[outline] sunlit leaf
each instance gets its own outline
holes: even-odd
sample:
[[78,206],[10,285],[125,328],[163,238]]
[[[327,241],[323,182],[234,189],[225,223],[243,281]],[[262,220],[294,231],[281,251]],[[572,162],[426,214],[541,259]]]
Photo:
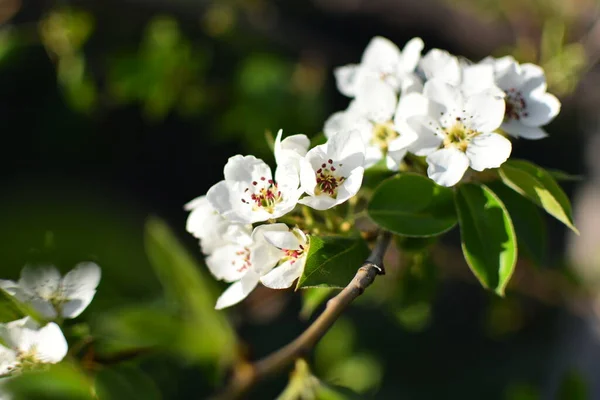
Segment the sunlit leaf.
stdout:
[[358,270],[369,255],[369,249],[365,241],[360,237],[323,236],[325,237],[314,236],[310,236],[310,245],[306,263],[304,270],[297,283],[297,288],[310,287],[322,287],[341,288],[346,286],[353,278]]
[[498,196],[505,206],[511,218],[516,233],[519,250],[539,266],[544,265],[547,247],[547,234],[545,221],[540,213],[539,208],[534,204],[498,181],[489,183],[488,187]]
[[502,296],[514,270],[517,258],[517,242],[513,226],[509,215],[505,207],[498,197],[484,185],[468,184],[462,184],[456,192],[456,205],[461,233],[462,248],[465,259],[474,274],[483,286],[494,291]]
[[453,190],[438,185],[428,178],[413,173],[404,173],[387,180],[377,187],[368,205],[368,214],[373,221],[387,230],[400,235],[422,237],[438,235],[451,229],[457,222],[456,215],[453,205]]
[[500,170],[500,175],[504,183],[511,188],[543,208],[550,214],[570,228],[576,233],[578,233],[578,229],[574,226],[570,201],[564,192],[548,172],[532,163],[521,160],[512,160],[503,164]]

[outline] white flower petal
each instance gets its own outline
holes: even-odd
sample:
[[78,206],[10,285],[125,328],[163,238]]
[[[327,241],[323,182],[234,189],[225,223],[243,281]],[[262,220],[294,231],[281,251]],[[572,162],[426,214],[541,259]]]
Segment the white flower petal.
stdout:
[[[289,230],[285,224],[281,224],[285,226],[285,230],[272,230],[264,232],[263,234],[266,240],[271,244],[279,249],[298,250],[301,244],[298,238],[294,233]],[[277,223],[272,225],[278,225]]]
[[457,58],[449,53],[439,49],[432,49],[420,60],[419,65],[426,79],[430,80],[435,78],[454,85],[458,85],[460,83],[461,75],[461,69]]
[[355,105],[367,119],[376,123],[381,123],[389,121],[393,115],[397,105],[397,95],[391,86],[376,78],[365,78],[359,83],[355,99]]
[[359,73],[360,65],[352,64],[334,69],[334,75],[336,79],[337,88],[342,94],[349,97],[353,97],[356,92],[356,85]]
[[215,309],[219,310],[236,304],[246,298],[257,285],[259,281],[259,276],[255,273],[249,273],[240,280],[234,283],[225,290],[218,299],[216,304]]
[[495,90],[498,95],[503,97],[502,91],[496,86],[495,82],[494,69],[492,65],[484,64],[473,64],[462,67],[462,73],[461,90],[467,95],[475,94],[476,93],[487,90]]
[[331,208],[339,204],[337,200],[325,194],[321,194],[317,196],[306,196],[300,199],[298,203],[306,205],[316,210],[326,210]]
[[[5,375],[11,372],[16,368],[18,364],[17,355],[15,351],[0,345],[0,375]],[[2,395],[0,392],[0,399],[2,399]]]
[[364,174],[364,167],[358,167],[353,169],[351,173],[347,177],[339,188],[338,193],[336,200],[336,204],[340,204],[344,202],[357,194],[361,187]]
[[441,128],[440,127],[439,122],[428,116],[415,116],[408,119],[407,123],[408,125],[416,135],[416,139],[411,144],[408,148],[409,151],[419,156],[424,156],[430,154],[438,149],[442,143],[443,140],[439,132]]
[[101,270],[95,263],[87,262],[78,264],[73,270],[66,274],[62,281],[61,287],[62,295],[70,300],[61,306],[61,313],[64,318],[74,318],[81,314],[86,307],[90,304],[96,292],[96,290],[101,278]]
[[438,184],[442,186],[451,187],[458,183],[462,178],[469,166],[469,160],[463,152],[455,148],[445,148],[436,151],[427,156],[428,169],[427,170],[428,176]]
[[542,93],[546,91],[547,86],[546,81],[544,70],[539,66],[531,63],[528,63],[520,65],[521,78],[522,82],[518,89],[525,94],[528,94],[534,92]]
[[26,266],[22,269],[20,279],[18,283],[21,288],[27,292],[38,295],[40,297],[46,299],[52,297],[57,291],[59,287],[61,278],[60,272],[53,266]]
[[265,236],[268,233],[285,232],[289,232],[289,229],[285,223],[276,223],[274,224],[267,224],[256,227],[253,232],[252,236],[254,244],[251,249],[251,258],[252,270],[260,275],[262,275],[270,271],[280,260],[284,254],[281,249],[272,244]]
[[232,204],[232,200],[230,190],[225,180],[222,180],[211,187],[208,191],[206,197],[213,209],[214,209],[225,218],[232,220],[230,221],[247,223],[247,218],[241,218],[237,216]]
[[553,94],[542,92],[533,92],[530,97],[525,98],[527,115],[522,114],[520,121],[525,125],[532,127],[536,127],[545,125],[555,118],[560,111],[561,105],[560,101]]
[[267,179],[272,179],[271,171],[268,165],[262,160],[250,155],[248,156],[236,155],[231,157],[230,157],[224,168],[224,177],[226,181],[249,183],[257,178],[264,177]]
[[538,127],[530,127],[523,124],[519,121],[512,119],[508,119],[503,123],[501,127],[505,132],[514,137],[521,137],[525,139],[533,140],[542,139],[548,136],[548,135],[542,128]]
[[488,168],[496,168],[506,161],[510,155],[512,148],[511,141],[499,134],[495,133],[485,133],[479,135],[472,139],[467,148],[466,154],[469,159],[471,168],[477,171],[481,171]]
[[229,244],[218,248],[210,255],[205,259],[208,269],[217,279],[232,282],[241,279],[246,273],[249,267],[246,263],[245,257],[249,255],[250,250],[248,246],[244,246],[233,244]]
[[274,145],[274,154],[277,164],[291,163],[296,166],[298,166],[299,159],[305,156],[310,145],[310,141],[306,135],[298,134],[289,136],[282,140],[282,132],[281,128],[278,132]]
[[[336,161],[344,161],[344,163],[358,166],[362,166],[364,162],[365,147],[362,137],[358,131],[345,131],[335,135],[324,145],[326,150],[327,157],[323,158],[326,160],[330,158]],[[309,154],[319,146],[318,146],[308,151],[307,156]]]
[[[314,191],[316,187],[317,183],[316,179],[315,170],[311,164],[309,156],[301,161],[300,166],[300,175],[301,187],[302,191],[310,195],[314,195]],[[320,151],[323,149],[316,149],[320,146],[318,146],[308,152],[310,155],[312,151],[314,155],[313,150]],[[305,204],[303,201],[306,197],[304,199],[300,199],[298,203]]]
[[424,47],[424,43],[422,39],[418,37],[415,37],[407,42],[402,50],[401,57],[401,61],[399,67],[401,73],[413,72],[417,66],[418,63],[421,56],[421,53]]
[[36,338],[35,353],[38,360],[45,363],[57,363],[63,360],[68,351],[68,345],[64,336],[61,330],[57,324],[52,322],[39,329],[36,333]]
[[[426,82],[424,86],[423,93],[430,101],[429,109],[430,111],[430,115],[434,115],[443,112],[457,111],[463,109],[464,97],[459,88],[439,79],[434,79]],[[438,109],[433,109],[432,105],[438,104]]]
[[423,82],[416,74],[412,73],[404,76],[402,80],[401,87],[401,92],[403,95],[411,93],[422,93],[423,89]]
[[261,277],[261,283],[265,286],[274,289],[285,289],[290,287],[297,278],[299,278],[303,271],[305,263],[305,257],[300,258],[302,259],[290,260],[285,262],[275,268],[267,274]]
[[401,58],[401,54],[399,48],[394,43],[387,39],[379,36],[372,38],[367,47],[366,47],[361,60],[361,65],[365,66],[371,69],[377,70],[379,72],[392,74],[396,72],[397,66]]
[[15,295],[18,290],[20,290],[20,288],[16,282],[9,280],[0,280],[0,288],[10,295]]
[[467,97],[464,106],[465,113],[463,121],[465,125],[479,132],[491,132],[500,127],[504,119],[505,111],[505,103],[504,99],[495,96],[490,92],[483,92]]

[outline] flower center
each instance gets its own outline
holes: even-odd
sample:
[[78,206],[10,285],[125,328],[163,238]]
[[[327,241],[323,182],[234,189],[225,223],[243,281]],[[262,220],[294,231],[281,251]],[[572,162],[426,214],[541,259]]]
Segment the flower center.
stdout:
[[[235,253],[237,257],[231,263],[236,269],[237,272],[242,272],[250,268],[252,264],[250,260],[251,252],[248,247],[244,247],[243,249],[238,251]],[[237,266],[241,264],[241,266]]]
[[294,264],[298,258],[302,256],[305,250],[304,246],[303,245],[299,245],[299,249],[293,250],[287,249],[283,249],[281,250],[285,253],[284,254],[283,260],[286,261],[291,260],[291,264]]
[[396,131],[391,121],[379,124],[375,124],[373,131],[373,135],[371,141],[372,145],[377,145],[384,153],[387,152],[389,142],[398,137],[399,135]]
[[242,198],[241,201],[245,204],[252,205],[252,209],[255,211],[262,209],[272,214],[275,210],[275,206],[283,200],[283,198],[276,182],[272,179],[267,179],[264,177],[260,177],[259,181],[253,181],[252,186],[245,189],[244,193],[250,193],[248,198]]
[[514,88],[510,88],[507,92],[505,99],[505,118],[508,119],[520,120],[523,117],[528,117],[527,105],[523,96],[520,91],[519,91]]
[[478,132],[472,129],[468,128],[461,122],[461,118],[457,117],[457,122],[450,127],[443,129],[445,132],[445,138],[442,145],[446,148],[450,147],[454,147],[464,152],[467,150],[468,145],[472,138],[478,135]]
[[329,159],[327,163],[323,163],[320,168],[316,171],[316,176],[317,186],[315,190],[315,194],[319,195],[323,192],[333,198],[336,198],[337,196],[338,187],[345,181],[346,177],[339,176],[335,173],[336,169],[333,165],[333,160]]

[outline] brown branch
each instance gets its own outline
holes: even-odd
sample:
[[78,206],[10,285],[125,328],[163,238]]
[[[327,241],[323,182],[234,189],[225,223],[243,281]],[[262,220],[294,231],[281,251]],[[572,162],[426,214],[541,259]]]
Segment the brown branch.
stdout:
[[254,385],[259,381],[283,371],[288,366],[296,359],[304,353],[310,350],[326,333],[345,310],[348,305],[364,292],[364,290],[374,282],[376,276],[386,274],[383,265],[383,258],[391,238],[390,232],[382,232],[379,236],[371,254],[359,269],[353,279],[339,294],[328,301],[325,309],[313,323],[299,336],[293,341],[262,359],[252,363],[242,363],[235,368],[232,379],[227,385],[224,391],[214,398],[221,400],[238,399]]

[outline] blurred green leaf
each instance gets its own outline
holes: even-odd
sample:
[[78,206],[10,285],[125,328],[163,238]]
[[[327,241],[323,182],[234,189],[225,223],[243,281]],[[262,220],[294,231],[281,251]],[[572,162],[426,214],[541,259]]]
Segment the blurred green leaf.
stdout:
[[14,393],[14,400],[89,400],[94,399],[92,379],[75,366],[64,362],[56,365],[50,365],[47,370],[41,371],[23,373],[8,380],[5,384],[9,392]]
[[508,386],[505,397],[506,400],[541,400],[541,395],[540,390],[528,384],[513,384]]
[[211,287],[210,280],[200,266],[184,249],[164,222],[156,218],[150,218],[146,225],[145,246],[150,261],[159,279],[163,285],[167,299],[179,307],[183,315],[184,320],[195,327],[187,339],[192,358],[194,355],[200,359],[219,360],[226,363],[232,361],[235,355],[236,347],[236,340],[235,333],[223,314],[214,309],[216,295]]
[[302,359],[296,360],[295,368],[290,377],[288,384],[283,392],[277,398],[277,400],[344,400],[359,399],[358,395],[345,388],[333,386],[325,385],[316,377],[312,374],[307,363]]
[[330,288],[307,288],[302,291],[302,307],[300,313],[301,318],[305,319],[309,319],[317,308],[327,300],[329,299],[334,291],[334,289]]
[[517,242],[513,226],[509,215],[504,205],[496,195],[484,185],[465,184],[458,187],[455,199],[461,233],[462,248],[465,259],[474,274],[483,286],[494,291],[499,295],[503,296],[506,287],[513,273],[517,258]]
[[368,214],[373,221],[385,229],[397,234],[407,236],[425,237],[438,235],[449,230],[456,225],[457,220],[453,205],[453,190],[438,185],[428,178],[413,173],[402,173],[383,182],[375,191],[368,205]]
[[365,241],[360,237],[323,236],[322,237],[310,235],[310,246],[305,267],[297,283],[297,288],[310,287],[319,287],[342,288],[346,286],[353,278],[369,254],[369,249]]
[[500,167],[500,175],[504,183],[517,192],[526,197],[544,209],[550,214],[570,228],[578,235],[578,229],[574,226],[570,201],[564,192],[548,172],[532,163],[521,160],[509,160]]
[[569,371],[564,377],[561,383],[557,399],[560,400],[587,400],[591,399],[589,392],[589,388],[582,375],[574,371]]
[[174,107],[186,114],[192,114],[199,111],[205,100],[201,78],[205,65],[206,53],[199,48],[193,48],[187,39],[181,34],[177,21],[171,17],[157,16],[147,24],[142,43],[135,54],[126,54],[111,60],[108,77],[109,92],[118,103],[126,104],[137,102],[142,103],[146,117],[155,120],[163,119]]
[[137,399],[144,400],[160,400],[162,397],[159,390],[151,378],[138,368],[130,365],[120,365],[120,366],[102,369],[95,377],[95,389],[98,400],[133,400]]
[[488,187],[498,196],[505,206],[510,216],[513,223],[517,239],[519,249],[538,266],[544,265],[547,247],[547,234],[545,221],[542,217],[538,208],[534,204],[506,186],[498,181],[490,182]]
[[389,302],[389,307],[400,324],[405,328],[412,331],[421,331],[429,324],[432,314],[431,315],[432,303],[435,296],[438,283],[438,273],[436,265],[433,263],[428,253],[408,253],[404,254],[398,284],[393,297]]
[[560,181],[574,181],[576,182],[581,181],[585,179],[585,177],[581,175],[575,175],[569,174],[563,171],[551,169],[546,169],[546,170],[555,180]]

